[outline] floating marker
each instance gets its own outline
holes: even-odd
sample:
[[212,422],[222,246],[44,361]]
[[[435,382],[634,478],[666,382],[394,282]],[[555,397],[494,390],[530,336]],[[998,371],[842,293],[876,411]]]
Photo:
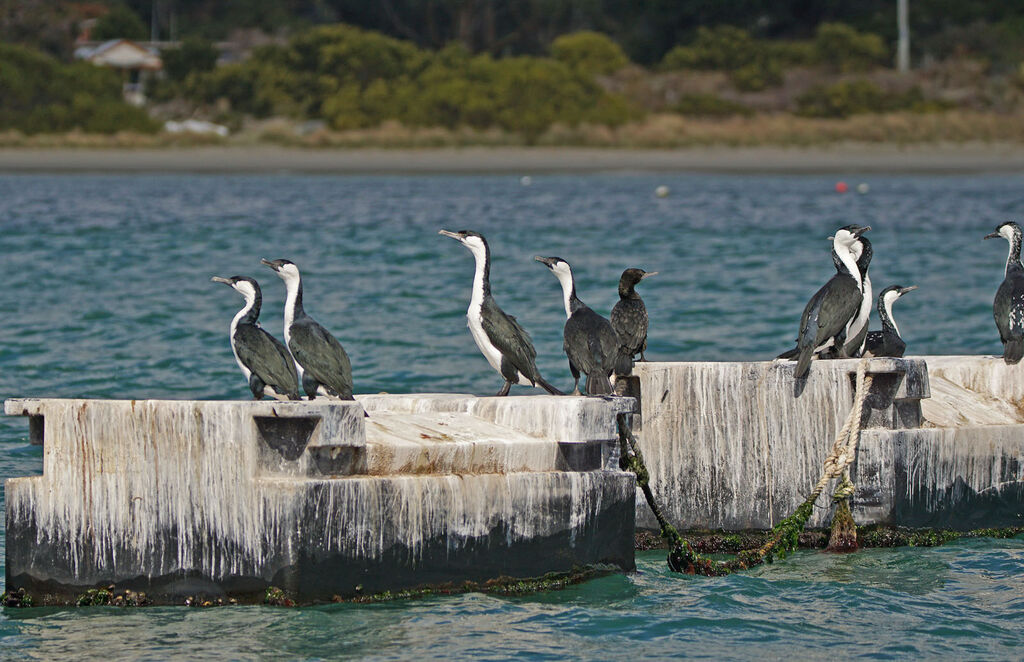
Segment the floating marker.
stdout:
[[530,186],[532,183],[532,178],[529,176],[523,176],[520,180],[520,184],[523,186]]
[[866,183],[863,182],[857,185],[857,192],[860,194],[865,194],[869,192],[870,186]]
[[843,181],[838,181],[835,185],[835,191],[840,194],[848,192],[848,185]]
[[655,193],[657,197],[662,198],[668,197],[670,192],[669,187],[664,185],[660,185],[655,189]]

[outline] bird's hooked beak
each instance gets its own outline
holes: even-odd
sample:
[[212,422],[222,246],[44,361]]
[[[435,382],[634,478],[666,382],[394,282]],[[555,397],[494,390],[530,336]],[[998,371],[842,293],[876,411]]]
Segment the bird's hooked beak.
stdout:
[[871,230],[871,226],[862,226],[864,227],[859,227],[852,231],[852,234],[857,237],[862,236],[867,231]]
[[899,291],[900,296],[901,296],[908,292],[918,289],[918,286],[914,285],[916,286],[901,287]]
[[232,282],[229,279],[217,276],[211,278],[212,282],[222,283],[227,285],[232,286]]
[[261,258],[261,263],[275,271],[275,272],[279,270],[279,266],[272,262],[264,258]]
[[998,232],[994,232],[984,236],[984,240],[996,238],[1001,238],[1001,236]]
[[660,272],[646,272],[641,276],[641,280],[657,275]]
[[441,229],[438,234],[452,238],[461,241],[463,240],[464,236],[457,232],[454,232]]
[[534,260],[540,262],[549,268],[549,269],[553,268],[554,263],[556,258],[549,257],[535,256]]

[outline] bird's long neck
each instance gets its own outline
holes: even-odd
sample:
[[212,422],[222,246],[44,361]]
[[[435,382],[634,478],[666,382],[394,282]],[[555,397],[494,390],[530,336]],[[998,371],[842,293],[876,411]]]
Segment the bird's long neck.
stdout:
[[620,281],[618,288],[618,292],[620,299],[635,299],[640,297],[635,290],[635,284],[627,282]]
[[284,327],[285,335],[290,338],[290,328],[295,319],[305,316],[303,305],[302,284],[300,276],[295,278],[286,280],[286,301],[284,309],[285,322]]
[[852,277],[858,283],[858,288],[862,289],[863,286],[860,273],[851,251],[846,246],[836,246],[834,243],[833,250],[833,260],[839,273],[843,273]]
[[574,278],[570,269],[566,272],[556,272],[556,275],[562,287],[565,310],[568,319],[577,310],[585,306],[581,300],[577,297]]
[[883,295],[878,302],[878,312],[881,322],[883,330],[893,333],[899,336],[899,331],[892,315],[892,305],[897,297],[893,296]]
[[1009,248],[1005,272],[1009,273],[1011,269],[1015,268],[1019,270],[1024,269],[1024,266],[1021,262],[1021,250],[1022,236],[1020,232],[1014,231],[1011,240],[1008,240]]
[[260,293],[249,294],[245,293],[245,304],[241,310],[235,316],[232,327],[233,329],[239,323],[256,324],[258,320],[261,309],[262,298]]
[[486,245],[481,248],[470,248],[475,258],[475,269],[471,301],[471,306],[476,305],[480,305],[485,297],[491,295],[491,289],[489,281],[490,259],[489,249]]

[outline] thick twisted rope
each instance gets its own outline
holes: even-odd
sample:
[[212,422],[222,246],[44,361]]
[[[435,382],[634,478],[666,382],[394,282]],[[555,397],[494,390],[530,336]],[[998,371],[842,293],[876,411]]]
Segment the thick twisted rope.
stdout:
[[[862,359],[858,366],[853,406],[835,440],[831,451],[825,460],[822,475],[804,502],[788,517],[775,526],[769,539],[761,548],[741,551],[733,561],[715,561],[695,552],[692,547],[667,520],[656,502],[649,484],[649,474],[645,465],[637,442],[630,429],[626,415],[620,415],[617,421],[621,448],[620,466],[634,472],[650,508],[658,521],[662,536],[669,545],[668,566],[675,572],[716,576],[727,574],[780,558],[797,548],[800,534],[813,511],[813,506],[829,481],[845,473],[854,458],[860,435],[864,404],[873,380],[866,373],[867,359]],[[840,488],[852,495],[853,487],[848,478]]]

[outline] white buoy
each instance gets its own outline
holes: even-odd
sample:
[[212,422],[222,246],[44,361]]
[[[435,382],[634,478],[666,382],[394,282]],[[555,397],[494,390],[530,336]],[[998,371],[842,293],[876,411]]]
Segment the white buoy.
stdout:
[[669,196],[670,190],[668,186],[663,185],[659,185],[655,190],[655,195],[660,198],[665,198]]
[[523,176],[520,180],[520,184],[523,186],[530,186],[532,183],[532,178],[529,176]]
[[867,183],[863,182],[857,185],[857,192],[860,194],[865,194],[869,192],[870,188]]

